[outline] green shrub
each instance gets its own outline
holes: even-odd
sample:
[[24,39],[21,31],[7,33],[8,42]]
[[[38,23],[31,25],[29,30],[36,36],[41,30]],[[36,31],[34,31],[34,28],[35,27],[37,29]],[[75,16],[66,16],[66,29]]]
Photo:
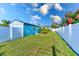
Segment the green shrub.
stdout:
[[46,33],[50,32],[50,30],[46,28],[42,28],[40,31],[40,33],[46,34]]
[[53,23],[51,27],[54,28],[58,28],[59,26],[59,24],[54,23],[54,25]]

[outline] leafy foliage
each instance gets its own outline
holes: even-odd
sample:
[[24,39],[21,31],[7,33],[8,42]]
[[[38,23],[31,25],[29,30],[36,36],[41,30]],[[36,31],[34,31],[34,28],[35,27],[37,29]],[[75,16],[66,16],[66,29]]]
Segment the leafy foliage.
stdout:
[[6,20],[1,20],[0,26],[9,26],[10,21]]
[[66,13],[65,16],[65,17],[60,25],[61,26],[65,26],[69,24],[72,24],[79,23],[79,9],[77,9],[77,11],[73,13],[71,12]]
[[45,34],[50,32],[50,30],[48,28],[44,27],[42,29],[41,27],[40,33],[41,33]]
[[53,23],[51,27],[54,28],[58,28],[59,26],[59,24],[55,23],[54,24]]

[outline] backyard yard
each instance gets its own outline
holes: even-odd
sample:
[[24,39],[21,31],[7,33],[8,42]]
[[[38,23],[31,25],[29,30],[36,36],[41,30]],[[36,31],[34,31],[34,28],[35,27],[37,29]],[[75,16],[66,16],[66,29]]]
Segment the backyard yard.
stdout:
[[76,56],[76,55],[67,45],[57,34],[56,32],[48,32],[50,33],[42,34],[42,33],[37,35],[33,35],[26,37],[11,41],[4,42],[0,43],[0,55],[3,56]]

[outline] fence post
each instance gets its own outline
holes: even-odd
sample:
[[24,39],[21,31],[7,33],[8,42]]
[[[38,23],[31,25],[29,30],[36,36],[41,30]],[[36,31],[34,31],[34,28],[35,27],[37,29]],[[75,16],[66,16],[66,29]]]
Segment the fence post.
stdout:
[[72,32],[72,24],[69,24],[69,46],[71,42]]
[[10,39],[13,39],[12,34],[12,27],[10,25]]
[[23,24],[21,31],[22,33],[22,37],[24,37],[24,26]]

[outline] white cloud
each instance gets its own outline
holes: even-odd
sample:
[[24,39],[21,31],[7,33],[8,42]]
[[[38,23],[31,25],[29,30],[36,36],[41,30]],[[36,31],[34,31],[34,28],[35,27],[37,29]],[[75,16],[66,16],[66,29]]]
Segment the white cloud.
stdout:
[[44,5],[40,7],[40,12],[44,15],[46,15],[48,12],[48,7],[50,7],[46,4],[44,4]]
[[58,24],[61,23],[61,17],[56,15],[57,16],[53,15],[50,15],[50,17],[53,21],[53,22]]
[[10,3],[10,5],[15,6],[17,4],[13,3]]
[[6,12],[4,8],[0,8],[0,12],[1,14],[5,14],[5,12]]
[[39,12],[40,11],[39,8],[34,8],[33,11],[38,11]]
[[58,3],[54,4],[54,8],[60,11],[64,10],[63,9],[60,4],[56,4]]
[[45,3],[48,5],[48,9],[51,9],[54,5],[54,3]]
[[34,7],[38,7],[38,3],[32,3],[33,8]]
[[32,19],[36,20],[40,20],[42,18],[37,15],[33,15],[35,16],[32,16]]
[[26,8],[25,13],[29,14],[31,11],[31,9],[30,8]]
[[38,7],[38,3],[32,3],[32,6],[35,7],[31,10],[35,11],[39,11],[39,8],[36,7]]
[[46,15],[50,9],[54,8],[60,11],[64,10],[63,9],[60,4],[48,3],[45,4],[40,7],[40,12],[44,15]]
[[60,4],[54,3],[47,3],[43,5],[39,8],[35,8],[38,6],[38,3],[32,3],[32,7],[33,5],[34,7],[33,11],[37,11],[44,15],[48,14],[48,11],[53,8],[58,9],[56,10],[62,11],[63,9]]
[[39,22],[37,21],[41,19],[42,18],[37,15],[33,15],[35,16],[32,16],[32,21],[35,25],[36,24]]

